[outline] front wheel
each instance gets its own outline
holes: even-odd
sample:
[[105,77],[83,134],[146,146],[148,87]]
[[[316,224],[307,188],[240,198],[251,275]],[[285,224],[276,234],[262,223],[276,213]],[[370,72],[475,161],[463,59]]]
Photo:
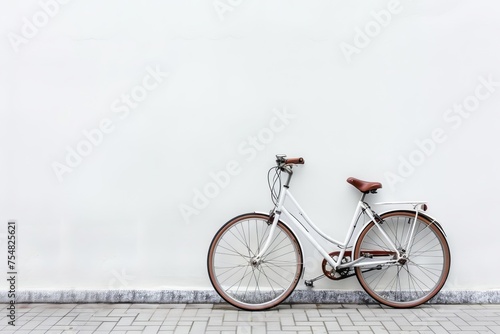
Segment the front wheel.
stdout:
[[[392,211],[381,216],[382,220],[378,225],[373,222],[369,223],[362,231],[355,246],[353,259],[366,258],[365,264],[355,269],[358,280],[366,292],[378,302],[396,308],[409,308],[417,306],[428,301],[438,293],[445,283],[449,272],[451,260],[449,246],[440,228],[430,219],[420,214],[415,222],[415,212],[409,211]],[[400,253],[400,259],[397,258],[397,253],[390,246],[384,232]],[[413,241],[408,246],[408,237],[415,223]]]
[[268,215],[253,213],[242,215],[234,218],[228,222],[217,232],[209,248],[207,265],[210,280],[215,289],[222,298],[234,306],[246,310],[262,310],[271,308],[281,303],[293,292],[302,274],[303,262],[302,250],[293,232],[279,220],[277,224],[269,246],[259,262],[254,260],[267,240],[272,226],[272,221]]

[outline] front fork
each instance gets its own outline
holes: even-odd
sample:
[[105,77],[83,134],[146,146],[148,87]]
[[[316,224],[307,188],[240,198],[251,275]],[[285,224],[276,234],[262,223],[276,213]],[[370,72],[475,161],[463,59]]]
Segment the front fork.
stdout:
[[277,224],[280,218],[281,212],[282,211],[277,210],[278,205],[276,208],[271,211],[269,216],[268,225],[271,225],[271,230],[270,228],[269,234],[266,241],[264,245],[260,250],[258,254],[251,259],[251,263],[253,266],[257,266],[261,263],[262,259],[262,257],[266,252],[269,247],[270,244],[275,232]]
[[283,169],[288,175],[286,183],[282,187],[280,191],[280,195],[277,203],[275,207],[270,213],[270,217],[268,223],[272,224],[270,232],[268,237],[264,246],[260,251],[251,261],[252,265],[256,266],[259,265],[262,260],[262,257],[266,252],[270,244],[276,228],[278,222],[280,218],[281,213],[281,208],[283,207],[285,200],[289,187],[290,182],[293,175],[293,172],[290,166],[284,166]]

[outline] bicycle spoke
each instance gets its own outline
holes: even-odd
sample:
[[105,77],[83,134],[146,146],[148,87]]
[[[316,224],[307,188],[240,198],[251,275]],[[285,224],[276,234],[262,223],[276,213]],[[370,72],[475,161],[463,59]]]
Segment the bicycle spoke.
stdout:
[[[235,238],[238,242],[242,244],[248,252],[249,253],[248,256],[251,257],[250,250],[250,249],[244,238],[240,239],[240,237],[238,237],[232,230],[230,231],[229,231]],[[236,232],[240,232],[239,231],[236,227]],[[226,240],[225,242],[229,244]],[[231,244],[230,246],[232,247]]]
[[[230,248],[225,247],[221,245],[219,245],[219,247],[228,251],[232,251],[236,254],[233,254],[233,256],[239,256],[243,258],[249,258],[249,257],[236,250],[236,249],[229,244],[228,244]],[[225,253],[218,252],[218,254],[223,254]],[[225,242],[227,243],[226,240]]]
[[[432,287],[429,286],[424,282],[420,279],[414,275],[411,274],[408,267],[407,267],[405,268],[404,268],[407,272],[409,280],[410,278],[414,284],[417,284],[422,292],[424,291],[426,291]],[[425,290],[424,289],[419,286],[421,286],[420,284],[422,284],[425,288]],[[421,283],[419,284],[417,283]]]

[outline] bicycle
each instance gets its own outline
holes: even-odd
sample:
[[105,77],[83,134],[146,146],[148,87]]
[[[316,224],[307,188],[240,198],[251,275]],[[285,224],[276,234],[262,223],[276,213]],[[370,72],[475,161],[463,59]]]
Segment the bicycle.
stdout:
[[[274,206],[270,213],[246,213],[233,218],[219,229],[210,245],[207,262],[209,277],[214,288],[224,300],[236,307],[245,310],[265,310],[276,306],[282,302],[293,292],[302,276],[304,264],[301,244],[292,229],[280,217],[284,214],[297,230],[301,232],[324,258],[322,262],[323,274],[304,283],[311,287],[315,281],[325,277],[335,280],[356,276],[363,289],[377,302],[395,308],[411,308],[427,302],[439,292],[445,283],[450,269],[451,257],[445,233],[441,225],[426,213],[427,204],[421,201],[407,202],[375,203],[380,205],[391,204],[408,204],[413,206],[412,210],[391,210],[378,215],[365,200],[366,195],[376,193],[383,185],[378,182],[368,182],[350,177],[346,181],[362,192],[344,242],[337,241],[324,233],[314,224],[291,194],[289,189],[294,166],[304,164],[304,158],[288,158],[284,155],[277,155],[276,165],[268,171],[268,181]],[[328,253],[308,230],[313,230],[326,241],[337,246],[340,250]],[[367,221],[361,228],[355,239],[351,242],[359,220],[363,214]],[[285,202],[293,204],[301,217],[301,221],[285,207]],[[282,182],[281,173],[287,174],[286,182]],[[275,173],[271,182],[270,176],[273,169]]]

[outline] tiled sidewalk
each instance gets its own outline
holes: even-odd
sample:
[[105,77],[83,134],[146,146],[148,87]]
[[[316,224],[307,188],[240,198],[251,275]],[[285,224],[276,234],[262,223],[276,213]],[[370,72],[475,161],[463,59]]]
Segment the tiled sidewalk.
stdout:
[[263,333],[435,333],[500,333],[500,305],[426,305],[415,309],[397,310],[374,305],[342,305],[338,304],[306,305],[282,305],[275,309],[263,312],[247,312],[237,310],[228,305],[164,304],[18,304],[16,310],[16,327],[7,324],[7,305],[3,303],[0,330],[2,334],[16,333],[21,334],[92,334],[118,333],[122,334],[213,333],[235,333],[240,334]]

